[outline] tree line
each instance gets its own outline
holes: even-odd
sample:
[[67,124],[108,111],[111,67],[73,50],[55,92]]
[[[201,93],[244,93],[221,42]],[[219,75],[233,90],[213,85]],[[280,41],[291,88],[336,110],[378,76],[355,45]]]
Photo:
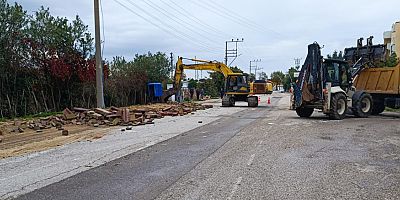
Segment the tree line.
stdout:
[[[28,14],[18,3],[10,4],[5,0],[0,0],[0,118],[21,116],[43,112],[50,112],[59,111],[67,107],[96,107],[94,42],[86,24],[77,16],[72,20],[62,17],[52,16],[48,8],[41,7],[32,14]],[[167,56],[163,53],[135,55],[133,61],[128,61],[121,57],[116,57],[110,62],[104,60],[105,106],[122,106],[146,102],[145,95],[146,83],[152,81],[162,82],[167,80],[171,68]]]

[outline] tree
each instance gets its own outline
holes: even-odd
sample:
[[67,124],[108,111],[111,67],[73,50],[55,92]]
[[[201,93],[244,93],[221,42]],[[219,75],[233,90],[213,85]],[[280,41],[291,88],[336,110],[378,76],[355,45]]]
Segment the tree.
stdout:
[[239,68],[237,66],[234,66],[230,67],[233,72],[238,73],[243,73],[243,71]]
[[193,89],[197,88],[197,81],[193,79],[190,79],[188,82],[188,88],[190,89],[194,88]]
[[282,85],[283,82],[285,77],[284,73],[281,71],[274,71],[276,72],[272,72],[271,76],[271,80],[276,88],[277,90],[279,85]]
[[343,53],[344,52],[340,51],[338,57],[338,59],[343,60],[344,60]]
[[157,52],[155,55],[149,52],[146,54],[140,55],[136,54],[133,62],[137,68],[143,70],[146,74],[150,82],[162,82],[167,80],[169,76],[171,70],[172,70],[170,65],[169,60],[165,53]]
[[[53,111],[60,110],[67,106],[90,106],[95,99],[89,97],[94,93],[93,84],[95,68],[93,56],[93,40],[87,27],[78,16],[73,21],[60,17],[53,17],[48,9],[42,7],[31,15],[27,14],[20,5],[16,3],[12,5],[8,4],[6,0],[0,0],[0,117],[12,117],[46,111]],[[107,67],[105,67],[105,78],[107,78]],[[90,88],[85,94],[85,88]]]
[[267,80],[268,79],[268,75],[264,72],[260,72],[259,75],[259,80]]
[[333,60],[334,59],[338,59],[339,55],[338,57],[338,52],[335,50],[332,55]]
[[155,54],[149,53],[141,55],[136,54],[133,61],[128,61],[122,57],[114,57],[110,67],[110,75],[109,79],[106,83],[106,105],[125,106],[140,103],[145,103],[146,84],[149,82],[167,82],[171,68],[168,59],[164,53],[158,52]]
[[249,76],[249,80],[252,81],[256,80],[256,77],[254,73],[250,73]]
[[292,67],[290,68],[289,68],[287,73],[285,75],[283,86],[285,91],[287,91],[291,88],[291,84],[296,81],[296,78],[294,77],[294,73],[297,72],[296,68]]
[[395,52],[391,53],[391,54],[386,61],[386,66],[389,67],[393,67],[397,66],[398,62],[399,64],[399,59],[397,57],[396,53]]

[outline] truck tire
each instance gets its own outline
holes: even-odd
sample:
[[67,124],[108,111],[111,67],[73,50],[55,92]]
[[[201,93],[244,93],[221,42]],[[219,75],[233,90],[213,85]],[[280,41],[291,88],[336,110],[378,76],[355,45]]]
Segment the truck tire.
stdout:
[[329,118],[335,120],[341,120],[345,117],[347,109],[347,101],[346,96],[342,93],[335,93],[337,94],[333,94],[331,102],[331,113],[329,114]]
[[385,107],[384,102],[374,102],[371,114],[374,115],[378,115],[382,113],[385,109]]
[[247,98],[248,106],[249,107],[258,107],[258,97],[256,96],[252,96]]
[[364,118],[368,117],[371,113],[373,108],[373,104],[372,97],[371,95],[367,93],[362,93],[354,103],[353,101],[353,109],[352,109],[355,116],[359,117]]
[[296,107],[296,112],[299,117],[303,117],[307,118],[311,116],[314,110],[313,108],[302,107],[298,107],[297,109]]
[[384,100],[380,98],[373,98],[373,105],[371,114],[374,115],[378,115],[384,111],[385,109],[385,107]]

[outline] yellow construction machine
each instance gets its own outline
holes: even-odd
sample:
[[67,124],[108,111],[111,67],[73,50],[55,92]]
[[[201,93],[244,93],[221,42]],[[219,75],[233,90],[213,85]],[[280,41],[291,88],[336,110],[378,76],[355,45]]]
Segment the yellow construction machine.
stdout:
[[[163,99],[165,101],[171,96],[180,92],[183,72],[185,69],[196,70],[201,70],[214,71],[223,74],[225,83],[224,91],[224,95],[222,99],[222,106],[234,106],[236,101],[243,101],[248,102],[249,107],[258,107],[258,96],[254,96],[257,94],[265,94],[270,92],[266,90],[270,88],[267,84],[267,82],[261,83],[250,83],[246,74],[233,72],[231,68],[220,62],[215,61],[211,61],[196,59],[192,59],[179,57],[176,65],[173,88],[165,92]],[[197,62],[194,64],[184,64],[182,60],[187,60],[193,62]]]

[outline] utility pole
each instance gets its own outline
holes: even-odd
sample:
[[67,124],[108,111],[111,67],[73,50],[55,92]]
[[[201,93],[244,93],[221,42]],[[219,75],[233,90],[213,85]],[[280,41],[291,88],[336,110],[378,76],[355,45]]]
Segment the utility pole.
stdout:
[[[195,79],[197,82],[198,78],[198,70],[195,70]],[[197,60],[197,56],[195,56],[195,60]],[[195,64],[197,64],[197,61],[195,61]]]
[[[257,66],[257,63],[262,61],[260,60],[262,59],[255,59],[257,60],[250,61],[250,74],[248,75],[251,75],[251,71],[252,67],[255,67],[256,70]],[[252,63],[256,63],[256,65],[252,65]],[[255,79],[256,77],[256,72],[255,74]]]
[[100,27],[99,6],[99,0],[94,0],[94,5],[95,25],[95,46],[96,50],[95,54],[96,62],[96,87],[97,107],[102,108],[106,107],[105,106],[104,102],[103,79],[103,66],[101,54],[101,50],[100,31]]
[[[241,40],[237,39],[236,40],[232,39],[231,41],[226,41],[225,44],[226,44],[225,49],[225,65],[228,65],[228,58],[235,58],[235,60],[238,56],[238,44],[239,42],[243,42],[244,41],[243,37]],[[235,43],[235,48],[233,49],[228,49],[229,45],[228,44],[231,43]]]
[[262,70],[264,68],[258,68],[256,65],[255,72],[255,77],[257,76],[256,72],[257,74],[257,70]]
[[173,54],[171,51],[170,55],[170,59],[171,71],[171,79],[175,78],[173,77],[174,75],[173,76],[174,71],[173,64]]
[[297,70],[300,68],[301,58],[294,58],[295,64],[296,71]]

